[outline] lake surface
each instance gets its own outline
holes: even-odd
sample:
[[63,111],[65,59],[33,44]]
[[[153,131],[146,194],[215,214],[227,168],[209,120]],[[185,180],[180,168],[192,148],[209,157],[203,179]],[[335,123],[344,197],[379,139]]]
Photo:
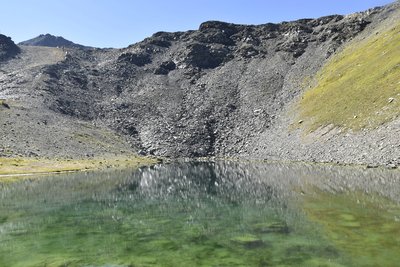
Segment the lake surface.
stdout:
[[302,164],[279,164],[226,162],[209,162],[172,163],[133,170],[79,173],[32,178],[14,182],[0,182],[0,267],[28,266],[230,266],[400,266],[400,172],[396,170],[365,169],[352,167],[314,166]]

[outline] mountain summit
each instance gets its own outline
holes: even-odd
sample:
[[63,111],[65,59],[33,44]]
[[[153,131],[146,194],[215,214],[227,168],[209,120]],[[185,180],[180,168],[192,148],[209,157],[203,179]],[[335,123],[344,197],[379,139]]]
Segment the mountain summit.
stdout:
[[65,46],[63,47],[78,48],[88,48],[88,47],[78,44],[75,43],[64,38],[60,36],[56,36],[49,34],[42,34],[36,37],[19,43],[19,45],[36,46],[58,47]]

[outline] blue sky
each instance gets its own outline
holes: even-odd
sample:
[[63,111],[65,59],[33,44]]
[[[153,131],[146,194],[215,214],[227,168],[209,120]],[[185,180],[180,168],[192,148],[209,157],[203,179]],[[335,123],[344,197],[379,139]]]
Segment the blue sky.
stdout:
[[217,20],[245,24],[257,24],[295,20],[301,18],[310,18],[333,14],[347,14],[390,3],[393,0],[305,0],[301,1],[287,0],[202,0],[195,1],[185,0],[30,0],[0,0],[0,5],[2,10],[0,18],[0,33],[10,36],[17,42],[29,39],[43,33],[48,33],[66,38],[77,43],[98,47],[124,47],[141,40],[158,31],[183,31],[191,29],[197,29],[200,23],[209,20]]

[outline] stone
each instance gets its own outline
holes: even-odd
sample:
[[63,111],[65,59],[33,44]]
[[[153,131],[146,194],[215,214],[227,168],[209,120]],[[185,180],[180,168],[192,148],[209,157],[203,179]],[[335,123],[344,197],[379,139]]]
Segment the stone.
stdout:
[[290,232],[289,228],[286,224],[285,222],[275,221],[272,222],[260,223],[253,225],[254,232],[255,231],[259,233],[279,233],[286,234]]
[[162,63],[160,67],[161,67],[170,71],[175,69],[176,68],[176,64],[172,61],[166,61]]
[[250,45],[244,45],[239,49],[239,53],[242,57],[247,58],[251,58],[258,55],[260,53],[257,49]]
[[8,109],[10,109],[10,106],[4,101],[0,101],[0,104],[4,107]]
[[137,53],[139,54],[131,53],[124,53],[118,57],[118,61],[121,62],[127,62],[135,65],[140,67],[145,65],[151,62],[151,59],[149,54],[145,53]]

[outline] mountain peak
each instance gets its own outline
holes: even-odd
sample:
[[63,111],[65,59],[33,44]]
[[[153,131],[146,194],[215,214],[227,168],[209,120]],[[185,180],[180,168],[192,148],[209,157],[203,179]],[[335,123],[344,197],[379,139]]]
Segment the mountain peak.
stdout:
[[60,36],[55,36],[48,33],[46,34],[40,34],[40,35],[36,37],[19,43],[19,45],[36,46],[61,47],[59,46],[78,48],[89,48],[89,47],[78,44],[75,43],[64,38]]

